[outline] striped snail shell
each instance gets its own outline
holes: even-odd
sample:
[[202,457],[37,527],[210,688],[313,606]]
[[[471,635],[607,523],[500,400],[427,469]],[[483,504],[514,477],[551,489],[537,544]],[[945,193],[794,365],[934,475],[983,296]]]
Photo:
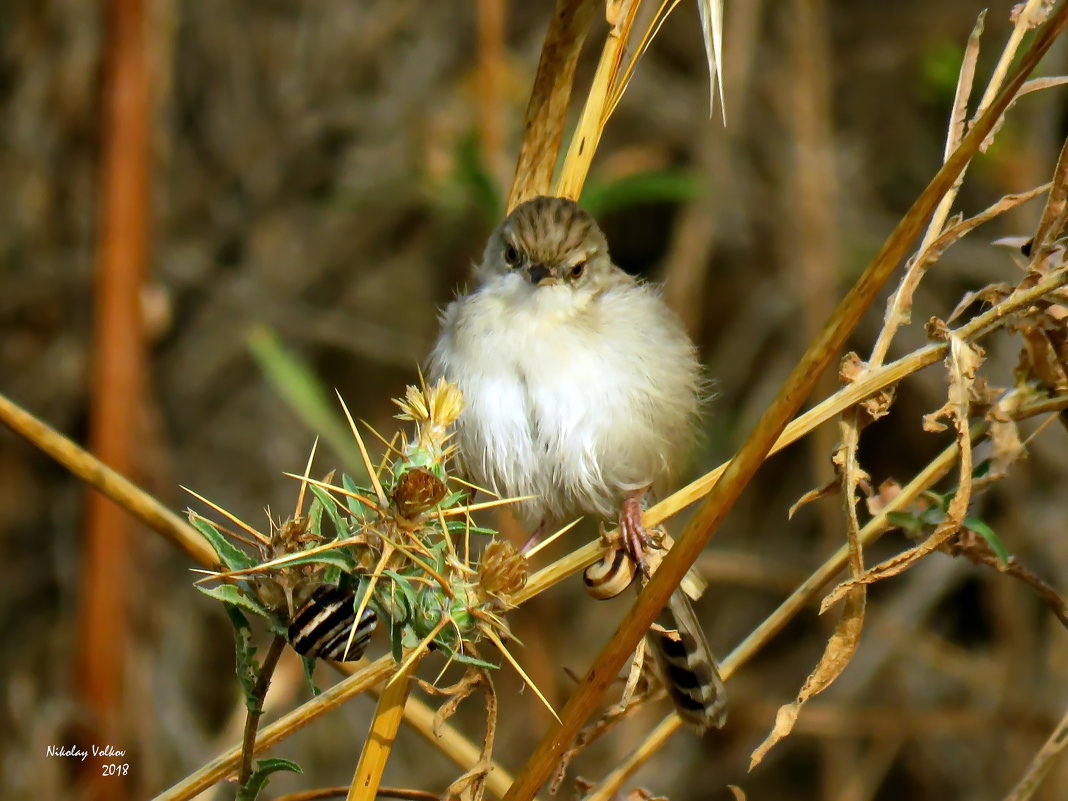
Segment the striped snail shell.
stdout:
[[621,549],[614,549],[606,554],[601,560],[585,569],[583,576],[587,591],[595,599],[606,600],[617,596],[629,587],[633,581],[637,572],[637,564]]
[[332,585],[324,584],[316,589],[295,614],[288,628],[288,638],[294,649],[303,656],[341,661],[355,661],[361,658],[370,640],[371,634],[377,623],[377,615],[370,609],[365,609],[358,624],[356,622],[356,595]]

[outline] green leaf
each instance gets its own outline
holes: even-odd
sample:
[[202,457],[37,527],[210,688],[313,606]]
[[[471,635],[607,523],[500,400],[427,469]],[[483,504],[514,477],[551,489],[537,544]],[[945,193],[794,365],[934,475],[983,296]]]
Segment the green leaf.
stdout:
[[944,520],[946,513],[946,509],[933,507],[923,511],[919,516],[919,519],[922,524],[929,526],[936,526]]
[[[291,559],[285,563],[286,567],[308,564],[320,564],[333,567],[341,571],[349,572],[355,568],[355,561],[349,553],[341,548],[333,549]],[[336,584],[337,580],[329,581],[324,578],[324,583]]]
[[[341,479],[343,487],[349,492],[363,495],[369,497],[373,494],[373,490],[358,486],[352,478],[346,473],[342,473]],[[357,499],[346,495],[345,500],[351,514],[356,518],[362,520],[366,518],[365,509],[363,505]]]
[[321,524],[322,515],[324,507],[322,502],[316,497],[312,502],[309,509],[309,532],[322,537]]
[[257,562],[248,553],[234,545],[230,539],[221,533],[209,522],[195,515],[190,515],[190,522],[208,541],[225,567],[229,570],[239,570],[253,567]]
[[[446,528],[449,533],[463,534],[468,530],[464,521],[446,521]],[[479,527],[472,524],[469,529],[470,533],[475,534],[493,536],[499,534],[494,529]]]
[[1009,553],[1000,538],[986,522],[976,517],[968,516],[963,519],[963,524],[968,530],[972,531],[982,537],[994,552],[1003,566],[1007,564],[1010,557]]
[[237,801],[255,801],[259,794],[269,783],[271,773],[286,771],[302,774],[303,770],[297,763],[279,758],[269,758],[256,761],[256,767],[245,784],[239,791],[237,795]]
[[445,496],[434,508],[445,510],[454,506],[468,496],[468,492],[466,490],[462,491],[455,491]]
[[455,651],[446,646],[441,648],[446,655],[459,662],[492,669],[499,669],[499,665],[482,660],[459,651]]
[[321,695],[321,690],[317,686],[314,681],[313,675],[316,662],[316,658],[301,655],[306,681],[313,696]]
[[197,590],[210,597],[230,606],[236,607],[273,621],[273,616],[269,610],[261,604],[259,600],[244,592],[235,585],[227,584],[221,584],[214,587],[207,587],[203,585],[195,585]]
[[272,330],[258,325],[247,334],[246,341],[252,355],[272,387],[309,429],[320,434],[333,450],[348,464],[361,465],[361,457],[349,431],[336,409],[335,400],[326,390],[306,363],[288,350]]
[[388,588],[379,584],[379,606],[387,608],[390,613],[387,617],[398,622],[407,621],[411,616],[418,603],[418,596],[417,591],[405,577],[393,570],[384,570],[383,574],[392,579]]
[[256,711],[257,705],[254,696],[255,685],[258,677],[259,667],[255,659],[256,648],[252,643],[251,627],[247,619],[238,608],[230,604],[224,604],[225,608],[234,629],[236,664],[236,672],[245,695],[246,707],[251,711]]
[[889,512],[886,516],[888,521],[894,526],[900,528],[909,533],[915,533],[923,526],[920,522],[912,513],[900,512]]
[[337,504],[331,496],[323,488],[309,484],[309,488],[320,502],[330,518],[336,533],[334,538],[345,538],[349,536],[350,532],[350,528],[341,516]]

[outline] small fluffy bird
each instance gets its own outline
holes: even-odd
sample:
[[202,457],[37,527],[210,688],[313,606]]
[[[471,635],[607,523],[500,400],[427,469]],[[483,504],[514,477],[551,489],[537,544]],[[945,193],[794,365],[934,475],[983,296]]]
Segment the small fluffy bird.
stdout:
[[[612,262],[604,234],[590,215],[575,202],[559,197],[538,197],[517,206],[493,232],[475,272],[476,287],[447,306],[443,314],[441,333],[430,359],[430,375],[453,381],[464,393],[464,409],[457,423],[456,439],[463,467],[472,481],[507,496],[537,496],[512,508],[538,535],[582,513],[606,519],[618,517],[625,551],[647,573],[644,551],[651,541],[641,522],[642,503],[648,491],[657,497],[669,488],[695,433],[704,381],[694,346],[656,287],[636,280]],[[650,633],[663,680],[682,719],[701,733],[725,721],[725,692],[714,661],[687,597],[677,589],[665,611],[664,628],[679,631]]]

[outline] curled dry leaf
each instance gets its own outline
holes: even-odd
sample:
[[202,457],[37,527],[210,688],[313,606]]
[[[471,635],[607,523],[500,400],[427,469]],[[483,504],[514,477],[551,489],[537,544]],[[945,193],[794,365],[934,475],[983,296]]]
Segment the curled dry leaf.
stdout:
[[440,730],[447,720],[454,715],[460,704],[476,690],[484,682],[480,669],[470,667],[461,680],[446,688],[437,689],[423,682],[419,682],[424,688],[436,694],[449,696],[435,714],[433,722],[433,730],[436,736],[441,736]]
[[470,671],[476,674],[467,695],[477,686],[483,687],[486,699],[486,730],[479,759],[472,767],[448,786],[442,795],[443,799],[456,796],[471,801],[481,801],[485,793],[487,776],[493,768],[492,756],[494,743],[497,717],[497,699],[490,675],[483,667]]
[[920,559],[938,549],[961,529],[972,495],[973,476],[972,451],[969,422],[970,398],[975,378],[975,373],[982,361],[982,351],[976,346],[968,343],[957,335],[950,335],[950,353],[946,361],[949,378],[948,403],[939,410],[926,418],[933,425],[935,416],[950,416],[954,422],[960,447],[960,476],[957,489],[947,508],[946,515],[933,532],[924,542],[875,566],[858,578],[852,578],[840,584],[825,597],[821,605],[821,614],[859,585],[864,585],[897,575],[910,567]]
[[928,338],[935,341],[941,342],[948,341],[951,331],[946,323],[938,317],[931,317],[925,325],[925,331]]
[[1005,475],[1009,467],[1027,453],[1020,437],[1016,422],[1010,419],[1002,420],[992,412],[988,417],[990,421],[990,431],[989,438],[992,445],[991,462],[989,476],[999,478]]
[[978,290],[965,293],[948,318],[948,322],[952,322],[956,319],[970,306],[977,300],[992,305],[999,303],[1012,294],[1014,287],[1006,282],[991,284]]
[[1019,2],[1011,8],[1009,20],[1015,25],[1021,24],[1027,29],[1031,29],[1043,23],[1051,12],[1054,5],[1054,0],[1041,0],[1037,2]]
[[[859,407],[865,414],[865,418],[860,422],[864,425],[887,415],[893,402],[896,390],[896,383],[887,386],[860,402]],[[869,365],[854,352],[849,352],[842,359],[839,369],[839,378],[843,384],[851,384],[862,378],[868,370]]]
[[746,801],[746,794],[738,785],[727,785],[727,788],[731,793],[735,801]]
[[788,510],[788,519],[792,519],[795,513],[804,506],[818,499],[839,493],[841,489],[840,481],[836,478],[822,488],[814,488],[804,493]]
[[[833,683],[849,663],[856,651],[863,626],[866,598],[866,586],[857,583],[849,591],[839,619],[818,664],[806,680],[794,702],[780,707],[773,729],[752,754],[749,769],[755,767],[775,744],[791,733],[803,704],[810,698],[821,692]],[[845,413],[840,421],[841,445],[835,457],[835,462],[839,469],[846,513],[850,571],[852,578],[859,579],[864,573],[863,554],[859,535],[860,527],[856,511],[855,492],[862,475],[856,456],[859,437],[858,414],[854,409]]]
[[866,589],[862,584],[850,588],[839,620],[820,661],[806,681],[794,702],[781,706],[777,713],[774,727],[767,737],[752,753],[749,767],[750,771],[760,763],[774,745],[790,734],[796,722],[802,705],[809,699],[828,687],[841,673],[853,657],[858,644],[863,622],[866,594]]

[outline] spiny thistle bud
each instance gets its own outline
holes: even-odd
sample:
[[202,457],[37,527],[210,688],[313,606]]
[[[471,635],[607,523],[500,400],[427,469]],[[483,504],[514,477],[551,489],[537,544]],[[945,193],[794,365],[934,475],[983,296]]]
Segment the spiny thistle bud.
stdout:
[[447,490],[445,483],[427,469],[416,467],[405,472],[398,478],[392,490],[392,497],[398,513],[404,518],[411,519],[433,507],[445,497]]
[[500,600],[516,593],[524,587],[528,577],[526,560],[510,542],[498,540],[487,545],[479,564],[478,577],[478,587],[482,595]]

